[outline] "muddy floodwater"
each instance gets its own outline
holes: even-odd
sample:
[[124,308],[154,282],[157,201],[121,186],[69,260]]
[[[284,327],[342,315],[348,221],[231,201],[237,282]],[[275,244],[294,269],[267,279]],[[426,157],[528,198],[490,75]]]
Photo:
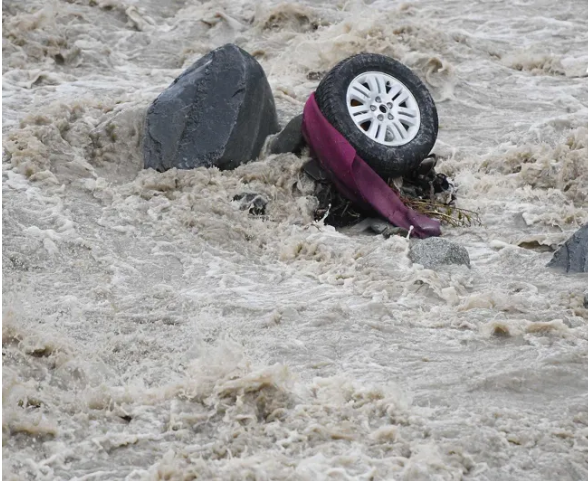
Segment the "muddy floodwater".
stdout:
[[[582,306],[588,278],[545,269],[554,249],[588,220],[588,3],[584,0],[332,0],[297,2],[230,0],[3,0],[3,159],[2,163],[3,375],[3,478],[7,480],[405,480],[580,481],[588,479],[588,310]],[[312,220],[316,201],[299,177],[302,159],[291,154],[268,156],[228,172],[202,169],[159,173],[142,169],[142,138],[146,107],[180,72],[210,50],[228,42],[238,44],[261,62],[274,93],[281,125],[298,113],[324,73],[345,57],[365,51],[387,54],[408,65],[426,83],[438,106],[440,128],[436,147],[440,169],[458,185],[458,207],[479,212],[481,225],[442,228],[444,237],[468,249],[472,265],[426,269],[408,259],[411,239],[344,232]],[[230,200],[242,191],[260,193],[270,199],[265,218],[249,216]]]

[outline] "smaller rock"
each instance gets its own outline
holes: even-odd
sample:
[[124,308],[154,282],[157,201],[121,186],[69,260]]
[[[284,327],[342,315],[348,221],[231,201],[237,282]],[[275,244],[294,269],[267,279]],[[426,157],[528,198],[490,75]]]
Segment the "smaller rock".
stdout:
[[438,237],[433,237],[417,241],[411,246],[409,256],[412,262],[423,265],[425,268],[430,269],[440,265],[465,265],[470,267],[470,261],[468,252],[464,247],[457,244]]
[[588,292],[584,295],[584,299],[583,304],[584,308],[588,309]]
[[588,223],[575,232],[565,243],[560,249],[556,251],[547,266],[558,269],[562,269],[566,272],[584,273],[588,272]]
[[300,114],[292,119],[281,132],[276,135],[273,139],[271,139],[269,151],[271,154],[292,153],[299,155],[305,143],[303,138],[301,129],[303,116]]
[[243,194],[238,194],[233,197],[233,201],[239,202],[239,209],[244,211],[248,211],[249,214],[259,216],[265,215],[265,211],[268,201],[268,199],[263,196],[259,194],[253,193],[241,193]]
[[396,235],[406,237],[408,236],[408,230],[398,227],[384,220],[377,218],[374,219],[370,219],[371,221],[369,226],[371,230],[377,234],[383,235],[383,237],[388,238],[393,235]]

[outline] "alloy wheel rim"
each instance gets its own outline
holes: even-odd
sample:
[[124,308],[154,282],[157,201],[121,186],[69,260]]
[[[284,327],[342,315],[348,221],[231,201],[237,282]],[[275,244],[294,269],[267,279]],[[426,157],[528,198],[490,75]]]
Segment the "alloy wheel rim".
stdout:
[[402,82],[390,75],[375,71],[369,71],[361,74],[352,80],[347,90],[346,102],[349,114],[358,128],[373,141],[386,146],[400,146],[405,145],[414,139],[418,132],[421,124],[419,107],[414,95]]

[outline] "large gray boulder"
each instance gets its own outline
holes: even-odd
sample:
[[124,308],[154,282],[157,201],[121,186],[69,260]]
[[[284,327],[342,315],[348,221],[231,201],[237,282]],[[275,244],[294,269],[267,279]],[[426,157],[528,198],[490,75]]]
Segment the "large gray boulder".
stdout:
[[278,132],[279,128],[273,95],[262,67],[252,56],[235,45],[228,44],[207,54],[182,73],[149,107],[146,120],[144,147],[144,167],[164,171],[171,168],[187,169],[216,166],[220,169],[232,169],[243,163],[257,158],[268,135]]
[[412,262],[420,264],[428,269],[432,269],[438,266],[453,264],[470,266],[470,260],[468,252],[464,247],[457,244],[438,237],[432,237],[416,241],[410,248],[409,256]]
[[582,273],[588,272],[588,223],[574,233],[554,254],[551,260],[546,266],[564,270],[565,272]]

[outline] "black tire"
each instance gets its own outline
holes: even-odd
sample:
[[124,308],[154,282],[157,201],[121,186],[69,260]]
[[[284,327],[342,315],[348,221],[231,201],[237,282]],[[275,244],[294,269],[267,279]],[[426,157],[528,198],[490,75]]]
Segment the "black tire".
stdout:
[[[319,84],[315,96],[318,106],[325,117],[350,143],[361,157],[384,179],[406,175],[415,170],[424,158],[428,156],[436,141],[438,130],[438,119],[437,112],[433,99],[422,81],[408,68],[394,59],[378,54],[362,53],[343,60],[330,71]],[[401,81],[414,97],[420,112],[420,126],[414,138],[404,145],[392,146],[379,143],[367,136],[353,120],[347,106],[347,90],[352,81],[361,74],[370,71],[381,72]]]

